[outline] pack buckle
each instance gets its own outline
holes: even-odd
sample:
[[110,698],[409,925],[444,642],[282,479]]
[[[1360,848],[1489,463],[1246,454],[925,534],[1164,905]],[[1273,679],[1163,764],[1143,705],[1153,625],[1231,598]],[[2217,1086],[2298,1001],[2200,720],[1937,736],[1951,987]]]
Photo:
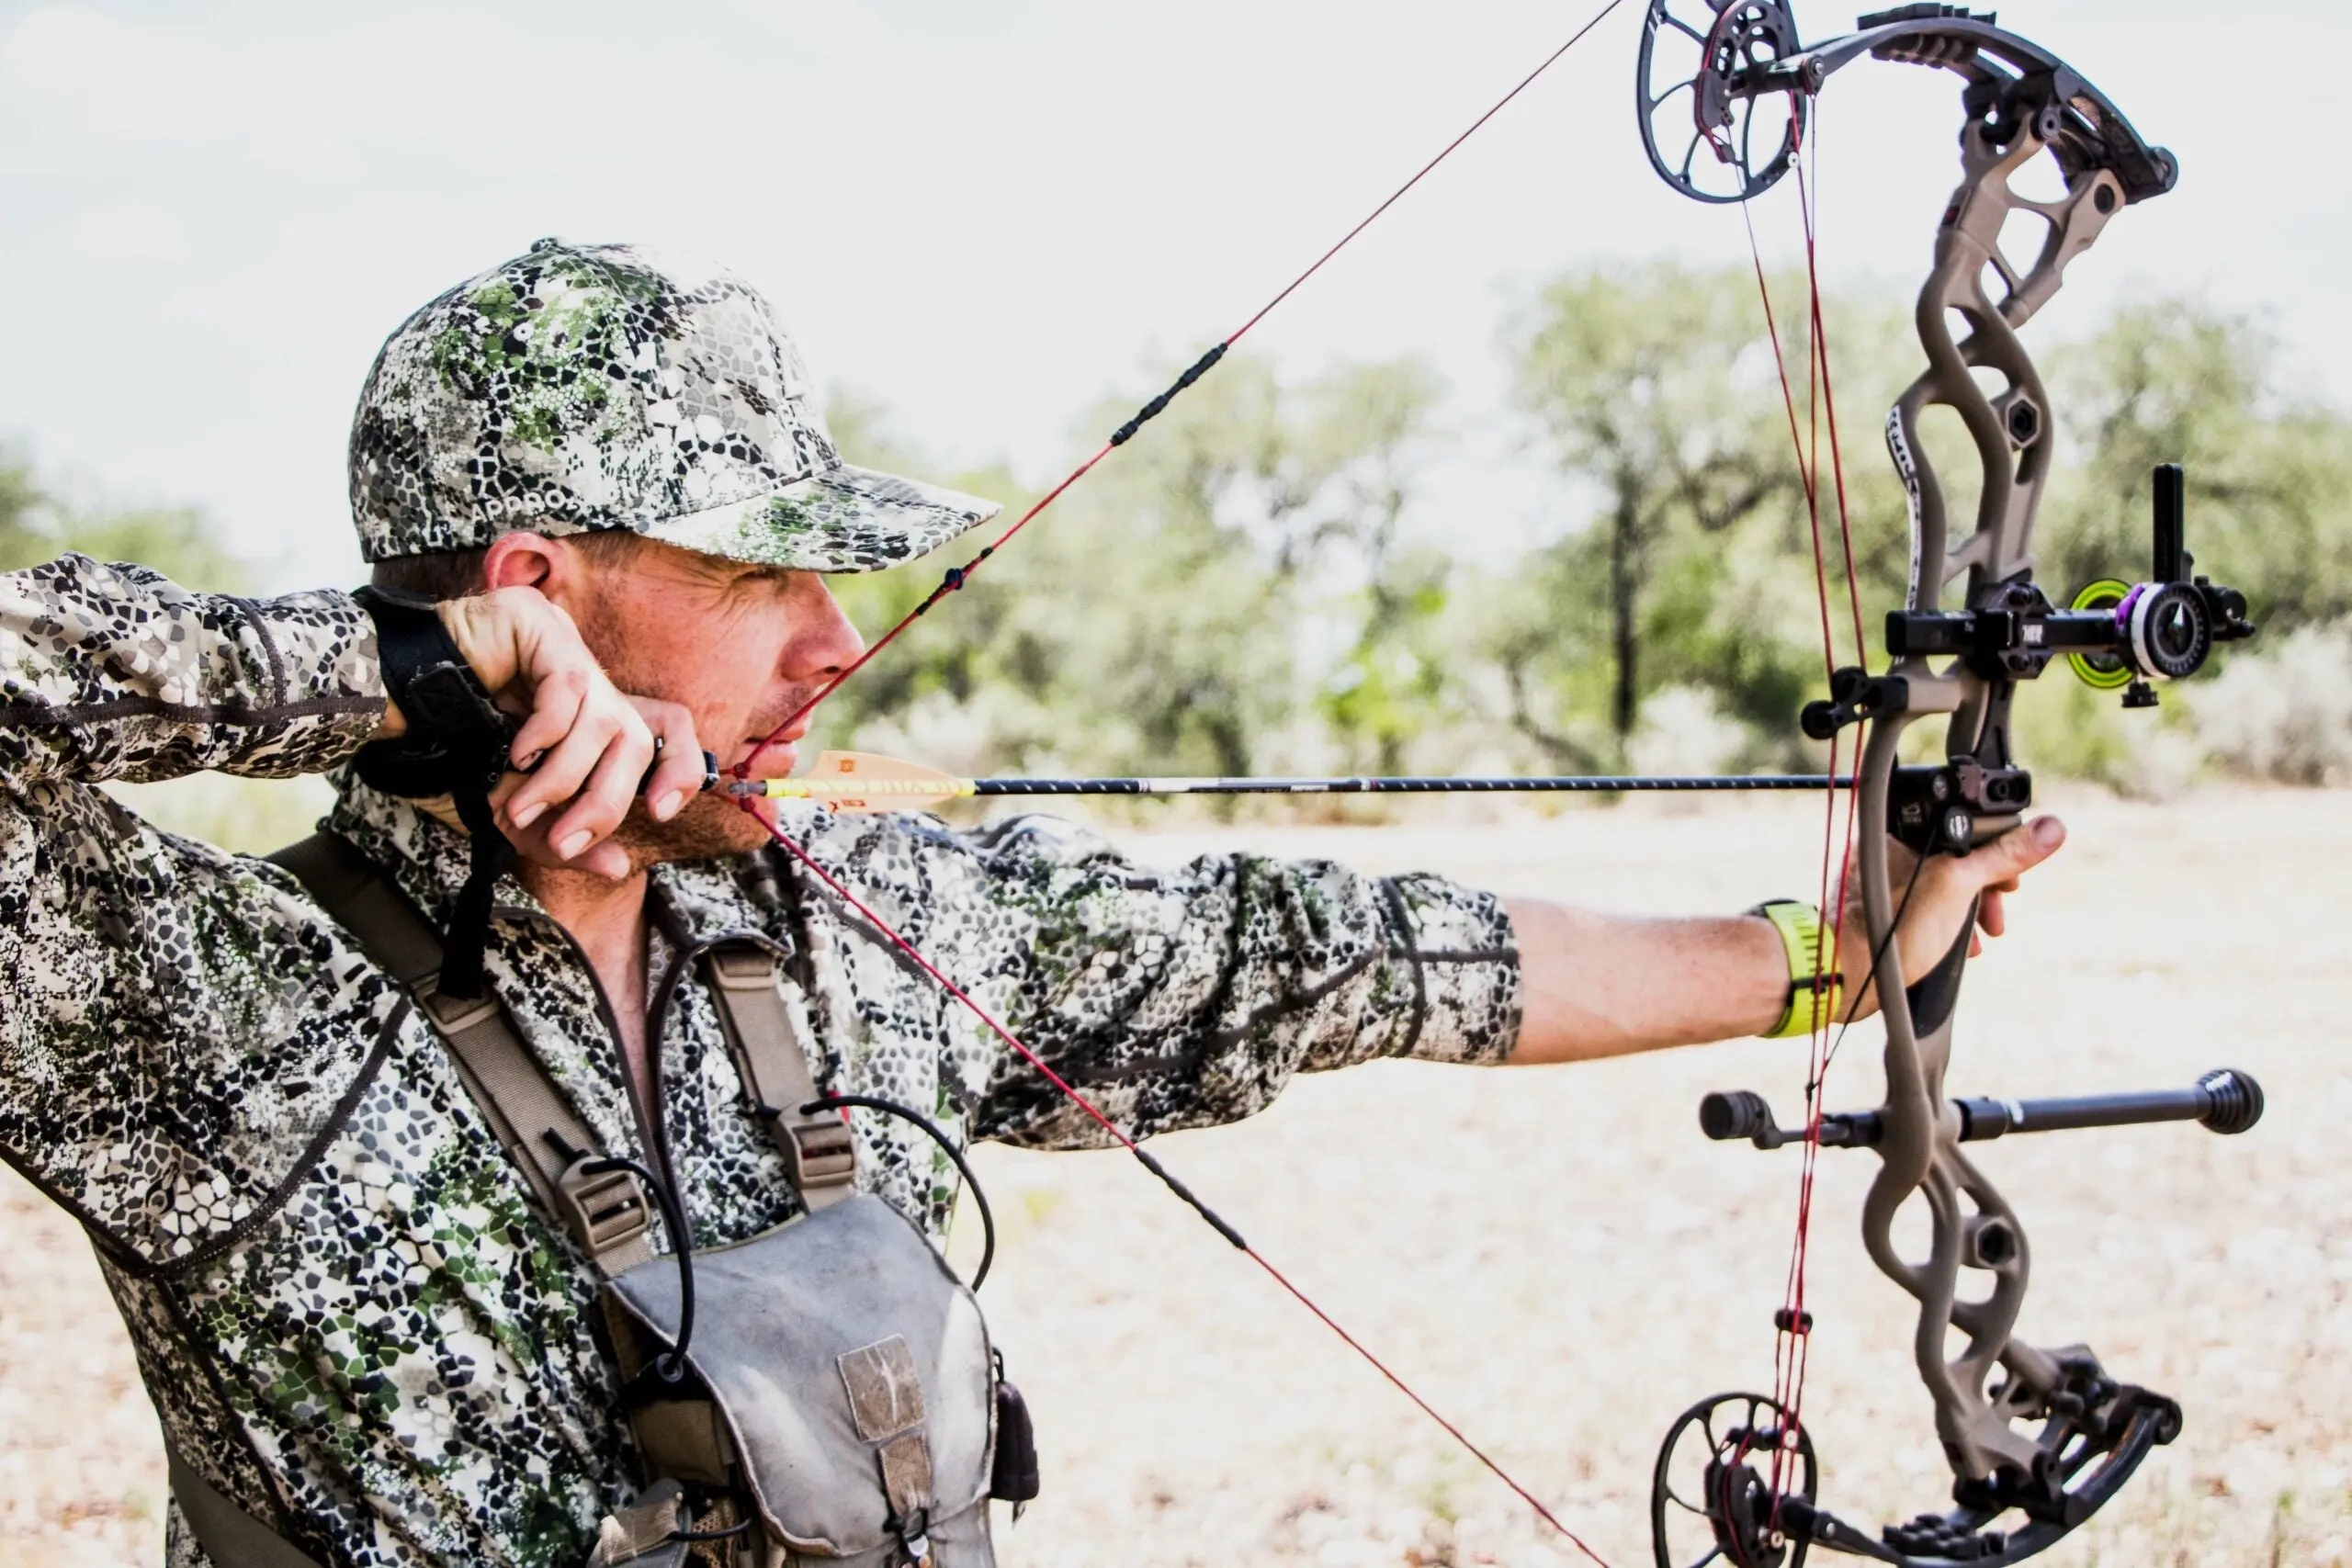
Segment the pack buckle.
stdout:
[[555,1191],[560,1217],[576,1242],[593,1257],[601,1257],[644,1235],[650,1225],[650,1206],[641,1184],[634,1174],[623,1168],[585,1175],[582,1168],[593,1162],[585,1155],[572,1161],[557,1179]]
[[803,1120],[789,1111],[776,1117],[794,1187],[805,1194],[812,1188],[826,1189],[844,1186],[854,1180],[856,1158],[855,1138],[848,1123],[837,1114],[821,1114]]

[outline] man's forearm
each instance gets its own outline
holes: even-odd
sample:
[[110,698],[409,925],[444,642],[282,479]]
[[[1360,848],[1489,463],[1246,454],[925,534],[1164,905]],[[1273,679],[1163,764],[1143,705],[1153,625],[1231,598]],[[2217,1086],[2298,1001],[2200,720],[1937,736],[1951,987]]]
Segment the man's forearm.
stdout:
[[0,776],[10,786],[43,782],[154,781],[208,769],[277,778],[322,771],[351,754],[382,718],[383,697],[368,617],[347,595],[322,592],[257,601],[188,592],[141,568],[109,565],[72,554],[0,577]]
[[1532,899],[1507,899],[1521,960],[1522,1021],[1511,1064],[1527,1065],[1587,1059],[1757,1034],[1773,1027],[1786,1008],[1790,983],[1785,946],[1770,922],[1754,917],[1652,919],[1605,915]]

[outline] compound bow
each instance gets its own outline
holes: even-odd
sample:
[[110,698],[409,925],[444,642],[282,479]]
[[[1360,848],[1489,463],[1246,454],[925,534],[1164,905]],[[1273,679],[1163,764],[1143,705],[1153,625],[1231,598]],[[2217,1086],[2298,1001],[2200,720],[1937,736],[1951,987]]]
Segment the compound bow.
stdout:
[[[1847,817],[1870,948],[1867,981],[1885,1001],[1887,1102],[1873,1111],[1825,1113],[1819,1089],[1836,1042],[1816,1035],[1804,1127],[1783,1132],[1754,1094],[1710,1096],[1701,1120],[1710,1136],[1804,1147],[1805,1183],[1790,1300],[1780,1314],[1781,1377],[1775,1394],[1718,1394],[1677,1419],[1657,1461],[1652,1503],[1657,1562],[1676,1568],[1675,1533],[1696,1520],[1702,1556],[1745,1568],[1794,1568],[1815,1543],[1904,1568],[1989,1568],[2034,1556],[2097,1511],[2181,1421],[2170,1399],[2110,1379],[2086,1347],[2044,1349],[2013,1337],[2030,1254],[2018,1216],[1958,1145],[2017,1132],[2188,1118],[2230,1134],[2259,1118],[2261,1091],[2244,1073],[2214,1072],[2186,1091],[2048,1101],[1947,1100],[1942,1089],[1968,936],[1915,980],[1892,941],[1917,878],[1895,891],[1891,846],[1920,856],[1965,853],[2017,826],[2032,793],[2008,732],[2013,692],[2064,653],[2085,680],[2149,707],[2157,682],[2195,673],[2217,644],[2252,635],[2243,595],[2190,574],[2178,468],[2158,470],[2154,570],[2144,583],[2094,583],[2062,610],[2033,579],[2032,525],[2053,455],[2049,398],[2016,333],[2059,288],[2065,268],[2124,208],[2171,189],[2177,169],[2063,60],[1955,6],[1919,4],[1862,20],[1857,32],[1804,51],[1784,0],[1647,0],[1636,81],[1642,135],[1653,164],[1671,186],[1703,202],[1746,202],[1802,166],[1811,103],[1833,73],[1863,56],[1951,70],[1962,78],[1962,181],[1944,214],[1917,318],[1929,365],[1888,416],[1887,442],[1911,502],[1911,585],[1905,606],[1887,616],[1888,670],[1832,669],[1829,697],[1804,710],[1804,733],[1832,745],[1826,783],[1836,808],[1839,737],[1863,726]],[[1957,1508],[1868,1535],[1816,1505],[1817,1462],[1801,1420],[1804,1242],[1814,1154],[1844,1146],[1874,1148],[1883,1161],[1862,1214],[1870,1257],[1920,1304],[1916,1352],[1953,1472]],[[1623,3],[1607,0],[1587,23],[1383,202],[912,609],[734,768],[729,792],[749,810],[762,795],[831,796],[752,779],[759,754],[1204,374],[1239,340]],[[1035,1055],[769,817],[776,841],[1442,1427],[1590,1560],[1603,1559],[1247,1243],[1236,1230]],[[933,774],[877,790],[869,758],[843,807],[917,795],[1227,792],[1277,781],[958,781]],[[1966,426],[1983,469],[1974,529],[1956,545],[1917,424],[1928,406],[1951,408]],[[1908,726],[1933,714],[1949,716],[1943,763],[1905,766],[1897,754]],[[2035,262],[2020,270],[2000,249],[2003,223],[2020,210],[2044,219],[2049,233]],[[1933,1221],[1928,1257],[1905,1259],[1891,1234],[1896,1210],[1923,1195]],[[2046,203],[2016,195],[2009,177],[2046,151],[2064,175],[2064,195]],[[1555,788],[1781,787],[1789,781],[1524,780]],[[1442,780],[1279,781],[1278,787],[1434,789]],[[1695,69],[1659,86],[1676,39],[1697,47]],[[1961,1299],[1962,1268],[1991,1276],[1986,1297]],[[1818,570],[1820,485],[1809,468]],[[1964,579],[1957,608],[1943,607],[1948,587]],[[1811,341],[1821,356],[1817,286]]]
[[[1674,1422],[1657,1463],[1652,1506],[1657,1562],[1675,1568],[1678,1532],[1740,1568],[1793,1568],[1814,1544],[1908,1568],[2017,1563],[2043,1551],[2097,1511],[2182,1421],[2173,1400],[2111,1378],[2086,1346],[2046,1349],[2014,1337],[2030,1258],[2018,1214],[1959,1145],[2008,1133],[2194,1117],[2219,1133],[2241,1132],[2261,1114],[2260,1090],[2244,1073],[2216,1072],[2181,1093],[2044,1102],[1948,1100],[1943,1089],[1969,932],[1923,975],[1907,975],[1892,936],[1904,913],[1890,860],[1897,840],[1917,856],[1964,854],[2017,826],[2032,793],[2011,743],[2012,696],[2063,652],[2095,687],[2123,689],[2126,707],[2154,706],[2156,682],[2194,674],[2217,644],[2252,635],[2243,595],[2189,573],[2179,468],[2156,470],[2153,571],[2143,583],[2098,582],[2060,609],[2034,579],[2033,524],[2052,468],[2053,423],[2048,393],[2017,335],[2117,213],[2173,188],[2177,166],[2062,59],[1956,6],[1917,4],[1860,20],[1855,32],[1804,50],[1781,0],[1707,0],[1694,21],[1674,14],[1678,0],[1649,0],[1637,77],[1642,133],[1654,167],[1676,189],[1702,201],[1744,202],[1799,169],[1813,101],[1834,73],[1863,57],[1950,70],[1962,78],[1961,181],[1944,210],[1915,321],[1928,363],[1887,416],[1885,442],[1909,498],[1911,548],[1908,600],[1885,619],[1886,671],[1840,667],[1801,721],[1816,741],[1864,725],[1850,811],[1871,985],[1884,1002],[1886,1103],[1871,1112],[1824,1113],[1819,1084],[1831,1055],[1817,1041],[1804,1126],[1783,1132],[1755,1094],[1711,1096],[1701,1110],[1708,1136],[1804,1145],[1808,1190],[1813,1153],[1825,1146],[1871,1147],[1883,1162],[1863,1204],[1862,1236],[1871,1259],[1918,1303],[1915,1353],[1954,1479],[1954,1509],[1867,1533],[1816,1505],[1817,1465],[1801,1417],[1804,1336],[1802,1230],[1789,1298],[1777,1316],[1781,1377],[1773,1395],[1729,1393],[1701,1402]],[[1965,426],[1982,473],[1973,527],[1958,538],[1918,432],[1928,407],[1950,408]],[[1905,766],[1898,755],[1911,724],[1947,716],[1943,762]],[[1906,1258],[1892,1234],[1896,1212],[1917,1194],[1931,1221],[1927,1255]],[[2022,268],[2002,251],[2004,224],[2022,211],[2047,224],[2038,257]],[[2046,152],[2064,178],[2064,195],[2042,202],[2017,195],[2011,178]],[[1679,39],[1698,49],[1690,75],[1660,87],[1667,49]],[[1962,1269],[1990,1289],[1963,1300]]]

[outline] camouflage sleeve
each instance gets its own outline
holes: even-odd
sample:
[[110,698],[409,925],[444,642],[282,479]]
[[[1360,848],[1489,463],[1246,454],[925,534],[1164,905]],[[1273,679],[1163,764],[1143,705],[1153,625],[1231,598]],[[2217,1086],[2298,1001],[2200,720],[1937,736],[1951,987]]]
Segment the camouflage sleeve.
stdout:
[[[1376,879],[1325,861],[1286,861],[1246,854],[1203,857],[1174,872],[1151,872],[1119,855],[1099,838],[1048,818],[1026,818],[960,837],[978,856],[990,917],[1006,930],[1009,972],[983,987],[1012,1032],[1132,1135],[1232,1122],[1262,1110],[1294,1076],[1392,1055],[1465,1063],[1498,1063],[1516,1043],[1521,983],[1512,931],[1498,898],[1424,874]],[[970,1122],[973,1134],[1034,1146],[1090,1146],[1104,1142],[1101,1130],[1043,1081],[1035,1068],[1000,1043]]]
[[370,620],[346,594],[321,591],[261,602],[190,592],[146,569],[67,554],[43,565],[0,576],[0,784],[13,793],[34,785],[118,779],[144,783],[209,769],[267,777],[290,776],[326,769],[356,750],[381,719],[384,704]]
[[329,765],[364,739],[380,716],[371,623],[347,597],[322,592],[260,603],[191,593],[144,570],[72,556],[0,577],[0,1154],[126,1257],[181,1257],[243,1226],[325,1124],[339,1095],[366,1074],[364,1047],[397,1004],[368,967],[340,962],[331,926],[266,867],[151,827],[95,784],[107,779],[155,780],[206,768],[281,776]]

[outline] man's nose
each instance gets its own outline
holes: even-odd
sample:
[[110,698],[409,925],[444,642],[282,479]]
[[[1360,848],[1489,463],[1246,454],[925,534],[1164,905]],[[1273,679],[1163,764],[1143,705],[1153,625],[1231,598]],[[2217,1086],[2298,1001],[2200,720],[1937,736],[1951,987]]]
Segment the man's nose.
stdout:
[[820,574],[810,573],[796,581],[789,601],[793,627],[783,651],[782,674],[793,680],[820,679],[848,667],[865,649],[864,640]]

